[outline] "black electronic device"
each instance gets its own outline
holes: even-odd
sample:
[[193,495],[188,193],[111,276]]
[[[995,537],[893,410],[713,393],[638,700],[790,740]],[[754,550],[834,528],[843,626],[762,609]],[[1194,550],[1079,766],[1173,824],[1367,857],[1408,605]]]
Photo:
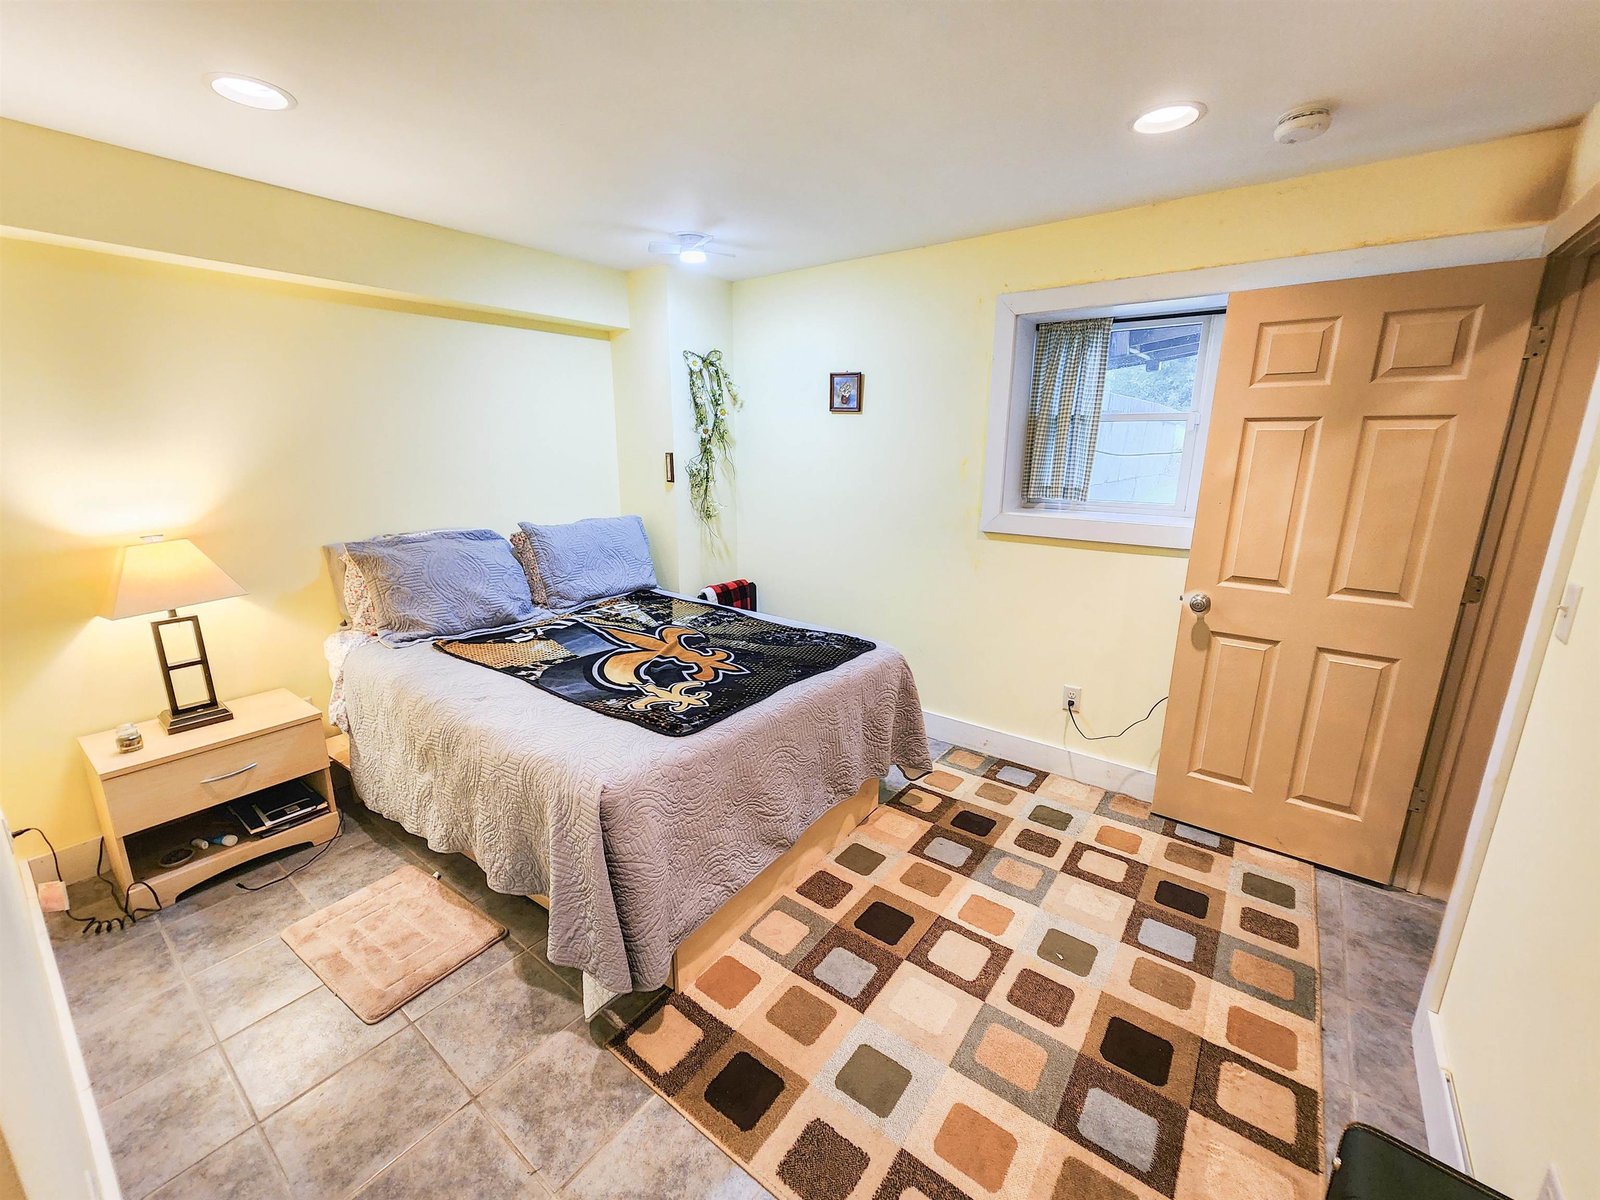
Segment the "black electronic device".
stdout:
[[230,812],[249,835],[258,837],[273,833],[329,812],[329,802],[303,780],[292,780],[232,801],[228,806]]

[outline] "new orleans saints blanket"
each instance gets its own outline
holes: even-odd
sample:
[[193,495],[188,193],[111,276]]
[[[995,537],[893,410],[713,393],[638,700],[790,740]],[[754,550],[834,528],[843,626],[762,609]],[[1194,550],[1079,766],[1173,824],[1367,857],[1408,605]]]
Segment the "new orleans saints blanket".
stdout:
[[509,674],[574,704],[675,737],[693,734],[797,682],[832,669],[873,649],[874,643],[846,635],[775,623],[740,610],[682,599],[651,590],[642,590],[509,632],[433,644],[444,653]]

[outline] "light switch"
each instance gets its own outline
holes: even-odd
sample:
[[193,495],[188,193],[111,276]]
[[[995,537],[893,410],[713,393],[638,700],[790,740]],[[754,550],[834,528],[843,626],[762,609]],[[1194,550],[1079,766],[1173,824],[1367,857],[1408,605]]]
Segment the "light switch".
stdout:
[[1569,583],[1564,591],[1561,603],[1558,607],[1553,633],[1556,639],[1565,644],[1569,641],[1577,607],[1583,590],[1582,586],[1576,583]]

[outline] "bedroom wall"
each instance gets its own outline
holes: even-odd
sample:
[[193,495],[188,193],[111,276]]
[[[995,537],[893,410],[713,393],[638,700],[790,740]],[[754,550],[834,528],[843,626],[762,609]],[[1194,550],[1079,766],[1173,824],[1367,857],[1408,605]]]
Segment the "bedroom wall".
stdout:
[[[1556,212],[1574,136],[1568,128],[735,283],[732,369],[747,398],[737,426],[739,467],[737,572],[759,581],[764,608],[888,639],[906,652],[929,710],[1053,745],[1085,747],[1067,727],[1059,700],[1064,682],[1085,687],[1084,723],[1093,733],[1115,732],[1166,692],[1186,562],[1183,553],[982,534],[979,519],[996,298],[1002,293],[1541,223]],[[1122,739],[1087,746],[1094,755],[1128,765],[1153,768],[1159,744],[1160,714]],[[865,371],[862,414],[830,415],[825,404],[830,371]]]
[[621,271],[298,192],[10,120],[0,119],[0,220],[7,235],[81,244],[136,257],[215,267],[292,282],[322,282],[346,292],[609,331],[627,326],[627,295]]
[[[1555,1165],[1566,1197],[1600,1197],[1600,1159],[1593,1147],[1600,1121],[1600,1041],[1593,1032],[1600,988],[1600,907],[1593,888],[1593,848],[1600,839],[1600,817],[1595,780],[1600,777],[1600,677],[1600,486],[1600,448],[1591,447],[1588,464],[1578,463],[1580,521],[1567,570],[1556,575],[1555,597],[1570,580],[1586,587],[1567,643],[1549,637],[1535,656],[1537,680],[1507,775],[1492,834],[1437,1014],[1444,1062],[1451,1072],[1476,1175],[1519,1200],[1533,1200],[1549,1163]],[[1567,551],[1559,541],[1550,551],[1553,559]],[[1599,380],[1590,404],[1600,404]]]
[[[149,531],[191,537],[250,593],[200,608],[219,690],[225,697],[281,685],[324,705],[329,688],[320,643],[338,619],[318,549],[326,541],[442,524],[512,528],[518,519],[566,520],[620,511],[611,350],[603,330],[558,334],[544,325],[627,324],[623,273],[508,248],[496,267],[482,240],[336,204],[337,214],[274,197],[262,202],[289,223],[262,237],[304,249],[329,241],[328,220],[366,248],[351,259],[334,254],[301,262],[317,285],[283,282],[195,252],[156,262],[121,245],[112,253],[40,241],[38,229],[0,240],[0,727],[0,801],[13,826],[40,824],[59,847],[97,835],[74,735],[153,715],[165,703],[146,621],[99,618],[118,547]],[[18,177],[48,161],[10,154],[29,145],[5,130],[6,168],[0,222],[16,230]],[[387,240],[393,260],[394,297],[341,277],[381,258]],[[116,194],[128,152],[102,146],[91,177],[99,195]],[[212,233],[262,216],[262,207],[209,213]],[[153,159],[128,176],[130,204],[155,203],[139,182],[164,165]],[[218,254],[253,244],[245,229],[211,243]],[[49,212],[30,200],[24,208],[30,223],[49,226]],[[247,197],[265,186],[231,179],[222,190]],[[412,254],[455,261],[404,263]]]
[[[731,320],[729,283],[674,264],[633,271],[628,275],[629,329],[613,336],[612,344],[617,420],[617,448],[622,509],[642,515],[649,533],[658,579],[667,588],[696,594],[708,583],[728,578],[728,553],[735,537],[737,514],[731,509],[721,518],[721,539],[710,537],[694,516],[690,502],[687,468],[697,451],[684,350],[702,354],[714,348],[727,349]],[[676,481],[666,482],[663,456],[670,450],[676,457]]]

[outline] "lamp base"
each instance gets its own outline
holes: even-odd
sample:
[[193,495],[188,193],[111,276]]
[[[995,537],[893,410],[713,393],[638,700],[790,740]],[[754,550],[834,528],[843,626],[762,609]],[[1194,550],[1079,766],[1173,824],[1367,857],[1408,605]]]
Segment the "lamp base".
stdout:
[[161,711],[160,718],[163,728],[169,733],[177,733],[227,721],[233,719],[234,715],[225,705],[217,704],[175,713],[165,709]]

